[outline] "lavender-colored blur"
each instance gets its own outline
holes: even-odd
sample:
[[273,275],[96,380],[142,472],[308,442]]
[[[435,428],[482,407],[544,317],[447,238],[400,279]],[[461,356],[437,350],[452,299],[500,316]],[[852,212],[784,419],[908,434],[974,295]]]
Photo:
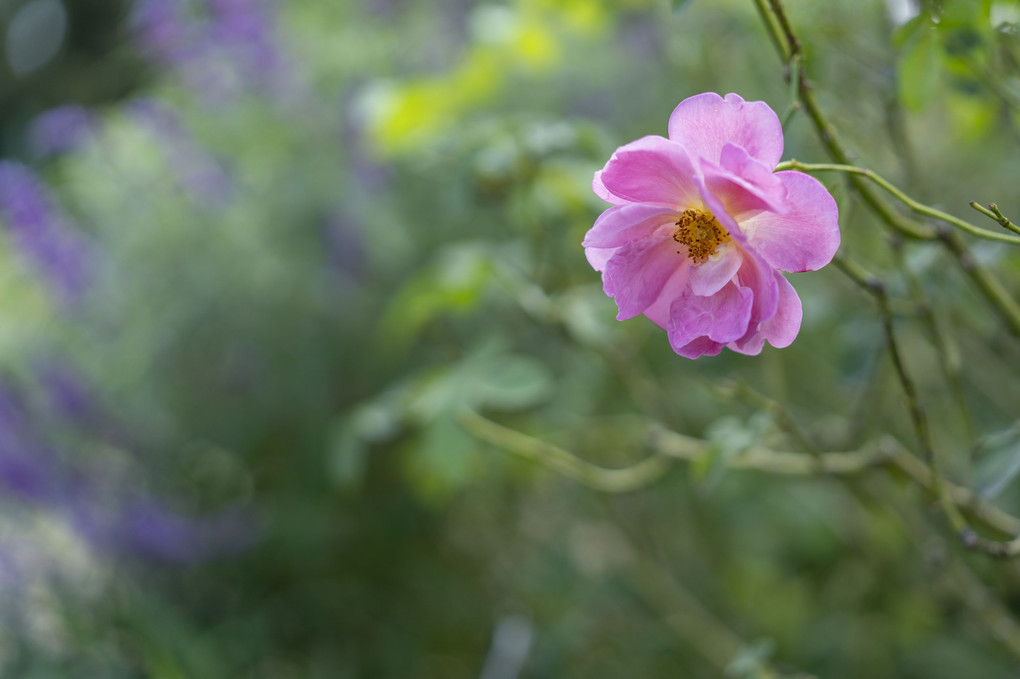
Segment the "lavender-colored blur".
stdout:
[[186,63],[195,58],[195,45],[198,38],[197,29],[185,0],[137,0],[133,7],[133,25],[135,34],[140,45],[151,59],[166,66],[174,66]]
[[40,407],[38,402],[25,398],[12,384],[0,382],[0,499],[63,518],[87,544],[100,551],[150,560],[190,563],[226,555],[250,546],[258,538],[257,526],[248,508],[236,504],[213,514],[196,517],[173,511],[159,500],[138,490],[145,485],[132,478],[141,471],[130,468],[114,470],[83,458],[81,450],[58,452],[55,431],[68,430],[74,433],[77,447],[103,445],[101,430],[82,424],[81,414],[98,409],[85,382],[65,369],[59,370],[48,364],[43,375],[59,393],[47,395],[57,398]]
[[250,546],[257,538],[258,532],[250,512],[242,507],[231,507],[215,514],[198,519],[177,513],[150,499],[141,499],[126,505],[115,528],[118,541],[135,555],[146,558],[176,562],[191,563],[228,555]]
[[95,115],[86,108],[76,105],[65,105],[46,111],[35,118],[30,125],[28,131],[28,144],[31,151],[36,157],[42,158],[74,150],[80,146],[95,130],[98,123]]
[[271,4],[260,0],[139,0],[135,3],[133,25],[137,43],[148,56],[161,65],[180,72],[184,80],[212,100],[221,99],[236,93],[238,84],[243,89],[256,89],[265,94],[283,94],[287,89],[285,62],[276,34],[276,14]]
[[91,262],[85,240],[76,230],[41,180],[27,167],[17,162],[0,161],[0,217],[11,234],[17,246],[59,296],[68,301],[78,298],[88,286]]
[[229,175],[214,157],[197,143],[172,109],[155,99],[140,99],[131,103],[127,109],[130,116],[159,141],[180,186],[199,203],[209,205],[221,205],[230,201],[234,191],[234,185]]
[[6,385],[0,383],[0,482],[8,495],[23,501],[44,502],[53,500],[58,494],[56,486],[59,482],[59,475],[52,452],[36,438],[31,428],[25,403]]

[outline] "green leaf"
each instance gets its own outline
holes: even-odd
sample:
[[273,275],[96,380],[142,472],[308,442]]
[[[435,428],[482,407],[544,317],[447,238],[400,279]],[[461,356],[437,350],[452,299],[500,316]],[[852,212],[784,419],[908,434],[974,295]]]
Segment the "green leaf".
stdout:
[[901,58],[899,66],[899,97],[904,106],[913,111],[920,111],[930,102],[936,91],[939,78],[941,50],[938,32],[932,26],[926,26],[918,32],[916,39],[908,43]]
[[916,38],[922,30],[930,27],[930,19],[929,15],[922,13],[910,19],[897,29],[893,35],[892,42],[894,47],[901,49]]
[[463,314],[475,308],[480,302],[492,273],[492,253],[476,243],[462,243],[448,246],[438,253],[431,265],[408,281],[389,305],[379,325],[379,339],[382,346],[395,350],[404,350],[412,343],[423,328],[440,315],[449,314]]
[[670,0],[671,7],[674,13],[679,13],[685,9],[691,2],[691,0]]
[[477,447],[476,441],[459,426],[451,413],[445,413],[427,425],[408,453],[407,464],[408,475],[415,487],[427,500],[442,501],[474,479],[477,471],[481,469],[476,451]]

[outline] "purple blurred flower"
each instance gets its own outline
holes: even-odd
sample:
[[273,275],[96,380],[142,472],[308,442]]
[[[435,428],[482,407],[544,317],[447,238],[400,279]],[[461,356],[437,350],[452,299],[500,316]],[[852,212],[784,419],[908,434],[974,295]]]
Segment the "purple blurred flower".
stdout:
[[60,478],[55,457],[51,451],[43,445],[33,433],[27,407],[10,387],[0,383],[0,484],[3,488],[3,494],[17,497],[23,501],[37,502],[51,500],[57,495]]
[[255,77],[263,77],[279,68],[281,60],[275,36],[275,18],[261,0],[208,0],[212,20],[207,37],[214,43],[234,51],[235,55],[248,71],[248,75]]
[[257,534],[253,520],[249,513],[237,507],[228,508],[215,515],[198,518],[186,517],[150,500],[142,500],[127,506],[121,517],[122,521],[117,528],[121,542],[135,554],[142,557],[175,562],[190,563],[227,555],[249,547],[255,541]]
[[[68,523],[84,541],[100,551],[126,554],[145,559],[189,563],[224,556],[249,547],[259,535],[251,513],[241,506],[233,506],[209,516],[190,517],[172,511],[159,501],[138,491],[140,477],[146,473],[145,468],[93,459],[84,460],[56,454],[54,433],[70,426],[78,444],[88,441],[106,443],[104,435],[65,417],[63,404],[56,409],[38,407],[38,401],[24,399],[13,385],[0,382],[0,501],[17,501],[23,508],[44,510],[66,518]],[[59,380],[60,386],[79,409],[86,400],[87,386],[65,373],[51,375]]]
[[29,168],[16,162],[0,161],[0,215],[13,236],[18,247],[62,297],[73,300],[84,291],[88,282],[89,257],[85,242],[75,231],[68,219],[42,182]]
[[137,0],[134,12],[134,23],[138,44],[157,62],[180,71],[185,80],[205,94],[217,97],[230,92],[239,82],[244,87],[266,90],[274,94],[282,94],[288,80],[285,76],[284,57],[276,36],[276,16],[269,3],[258,0],[195,0],[187,4],[181,0]]
[[133,119],[160,141],[172,169],[176,174],[179,185],[197,200],[207,204],[220,204],[230,201],[234,188],[230,177],[211,154],[197,143],[190,133],[185,129],[177,115],[171,108],[154,99],[139,99],[129,105],[128,110]]
[[40,383],[46,394],[48,403],[54,414],[61,418],[77,423],[87,422],[96,411],[94,396],[82,379],[65,364],[55,361],[47,361],[39,366],[36,372]]
[[193,56],[197,33],[194,21],[188,14],[185,4],[182,0],[137,0],[134,6],[133,25],[139,42],[153,60],[166,65],[177,65],[189,61]]
[[45,111],[34,118],[29,128],[28,135],[29,146],[37,157],[43,157],[66,152],[77,148],[93,131],[97,124],[95,116],[86,108],[76,105],[66,105]]

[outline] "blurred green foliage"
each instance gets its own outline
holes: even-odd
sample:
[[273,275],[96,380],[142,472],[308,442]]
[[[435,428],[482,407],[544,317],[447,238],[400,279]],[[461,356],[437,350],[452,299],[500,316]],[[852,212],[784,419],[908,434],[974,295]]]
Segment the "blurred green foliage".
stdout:
[[[122,31],[110,49],[119,64],[153,62],[116,86],[69,37],[59,57],[26,77],[0,80],[0,101],[17,103],[4,148],[44,178],[92,258],[88,288],[71,302],[54,292],[10,229],[0,243],[0,371],[34,403],[42,398],[34,365],[55,358],[72,369],[119,433],[83,434],[54,414],[41,419],[72,468],[94,468],[110,487],[91,501],[111,503],[125,484],[199,520],[229,506],[246,511],[254,544],[205,559],[166,562],[125,550],[104,551],[81,536],[70,512],[6,498],[0,535],[10,558],[39,567],[0,569],[0,666],[5,677],[685,677],[764,676],[763,661],[792,677],[1015,677],[1019,661],[987,622],[986,598],[1020,614],[1020,572],[959,551],[917,487],[884,473],[796,481],[727,470],[726,461],[756,443],[797,448],[774,416],[718,387],[735,378],[781,403],[819,449],[852,450],[886,433],[914,443],[872,301],[833,269],[790,277],[804,302],[804,326],[793,347],[689,362],[672,354],[663,332],[642,318],[620,323],[579,243],[604,205],[590,191],[591,175],[619,145],[644,134],[663,134],[670,111],[684,97],[710,89],[788,108],[788,87],[751,1],[545,0],[239,3],[243,38],[232,51],[212,3],[183,3],[188,40],[208,29],[212,51],[157,60],[123,4],[98,2],[82,21],[121,11]],[[1020,216],[1015,178],[1020,170],[1020,15],[1014,2],[924,2],[912,17],[897,18],[892,3],[790,1],[787,9],[804,38],[816,94],[861,161],[918,198],[969,219],[967,201],[997,202],[1006,215]],[[947,384],[927,330],[910,308],[900,320],[907,355],[955,480],[1016,511],[1018,347],[953,260],[934,245],[895,242],[836,175],[823,178],[840,203],[844,251],[884,278],[895,298],[919,280],[962,366],[960,385]],[[466,406],[611,468],[631,465],[647,455],[640,434],[643,416],[712,443],[705,457],[634,493],[606,496],[478,441],[458,423]],[[29,114],[66,101],[90,106],[98,121],[71,151],[40,159],[25,150]],[[974,251],[1015,293],[1020,287],[1020,258],[1006,246],[977,244]],[[785,158],[827,160],[805,115],[788,123]],[[718,653],[735,638],[744,649],[720,665]]]

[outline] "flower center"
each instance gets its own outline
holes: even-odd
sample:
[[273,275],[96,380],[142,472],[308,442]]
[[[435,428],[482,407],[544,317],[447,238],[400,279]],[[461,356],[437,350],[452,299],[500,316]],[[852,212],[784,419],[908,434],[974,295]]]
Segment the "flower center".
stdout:
[[715,218],[712,214],[689,208],[681,214],[676,224],[677,227],[672,236],[675,241],[688,247],[688,257],[696,263],[700,263],[704,261],[722,244],[729,242],[731,238],[728,232]]

